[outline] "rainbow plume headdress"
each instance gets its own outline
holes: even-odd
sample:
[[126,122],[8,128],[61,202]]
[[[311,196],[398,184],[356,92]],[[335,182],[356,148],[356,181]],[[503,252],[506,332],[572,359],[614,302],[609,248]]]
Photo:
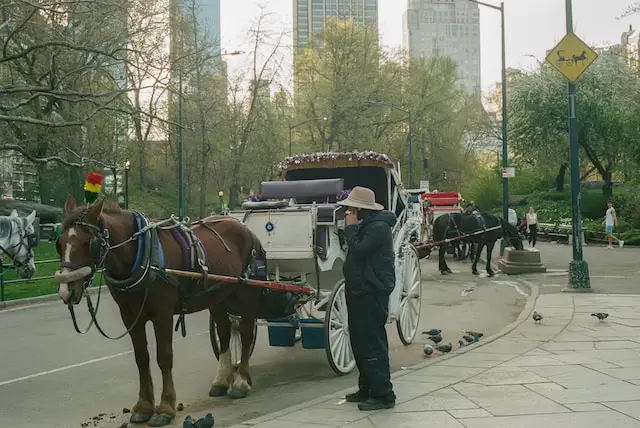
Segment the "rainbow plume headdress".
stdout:
[[91,204],[95,202],[100,194],[104,178],[101,174],[93,172],[89,172],[86,179],[84,187],[85,195],[85,204]]

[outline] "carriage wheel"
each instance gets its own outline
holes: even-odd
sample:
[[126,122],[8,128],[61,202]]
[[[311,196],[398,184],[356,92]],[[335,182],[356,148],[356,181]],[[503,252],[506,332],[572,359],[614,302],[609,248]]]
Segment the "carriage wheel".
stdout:
[[[231,315],[229,315],[231,323],[231,334],[229,346],[229,350],[231,354],[231,361],[234,366],[238,366],[241,359],[242,346],[241,337],[239,330],[240,317]],[[219,361],[220,354],[220,342],[215,321],[210,314],[210,339],[214,354]],[[255,347],[257,336],[257,323],[254,321],[253,338],[251,345],[249,357],[253,354]]]
[[334,372],[340,376],[350,373],[356,367],[355,358],[351,346],[350,340],[345,289],[345,280],[340,280],[334,288],[327,305],[327,309],[325,315],[325,349],[329,363]]
[[416,250],[411,246],[407,246],[404,265],[405,273],[400,305],[398,317],[396,321],[397,330],[401,341],[405,345],[411,344],[417,332],[421,310],[421,271],[420,262]]

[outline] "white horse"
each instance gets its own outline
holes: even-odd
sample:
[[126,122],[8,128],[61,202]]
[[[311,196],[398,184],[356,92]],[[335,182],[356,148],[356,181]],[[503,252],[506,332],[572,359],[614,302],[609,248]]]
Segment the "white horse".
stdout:
[[30,279],[34,274],[36,270],[34,260],[34,249],[38,244],[38,240],[34,225],[36,212],[34,211],[26,217],[20,217],[15,209],[10,216],[0,216],[0,252],[8,255],[13,260],[13,265],[16,269],[20,277],[24,279]]

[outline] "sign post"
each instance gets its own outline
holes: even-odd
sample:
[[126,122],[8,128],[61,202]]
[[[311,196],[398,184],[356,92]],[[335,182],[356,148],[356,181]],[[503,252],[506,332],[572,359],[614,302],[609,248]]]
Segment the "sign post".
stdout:
[[573,33],[572,10],[571,0],[565,0],[566,12],[566,35],[546,57],[546,61],[559,71],[568,81],[568,118],[570,147],[572,218],[572,239],[573,259],[570,263],[568,285],[563,291],[591,291],[588,264],[583,258],[582,243],[582,224],[580,210],[580,189],[579,152],[577,136],[576,97],[576,87],[575,83],[586,70],[598,57],[596,53]]

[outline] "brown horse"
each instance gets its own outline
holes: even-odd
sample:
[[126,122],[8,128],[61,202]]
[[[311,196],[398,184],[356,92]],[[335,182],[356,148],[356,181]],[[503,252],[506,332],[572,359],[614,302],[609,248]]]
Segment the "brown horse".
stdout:
[[[138,212],[103,206],[104,199],[90,206],[78,206],[70,196],[65,205],[66,214],[57,247],[61,260],[61,269],[56,275],[59,297],[68,305],[75,323],[73,306],[81,301],[97,269],[103,268],[103,275],[111,293],[119,308],[124,325],[130,335],[139,372],[139,394],[130,419],[134,423],[147,422],[150,427],[168,425],[176,415],[176,395],[172,374],[173,359],[172,340],[173,315],[197,312],[208,309],[216,323],[220,342],[220,354],[217,374],[209,392],[209,396],[222,396],[228,393],[234,398],[245,398],[250,388],[249,359],[255,321],[262,289],[241,284],[207,284],[202,280],[168,278],[157,265],[162,264],[165,268],[186,271],[195,270],[174,231],[179,223],[173,222],[173,227],[161,227],[161,223],[145,223],[146,219]],[[264,250],[255,235],[239,221],[229,217],[211,217],[201,221],[190,229],[203,245],[206,262],[201,264],[204,271],[241,278],[255,262],[256,254],[264,256]],[[154,408],[155,404],[145,329],[147,320],[153,323],[157,345],[157,362],[162,374],[162,391],[160,405]],[[242,341],[241,363],[235,372],[228,350],[231,332],[231,324],[227,314],[227,299],[232,296],[241,318],[239,327]]]

